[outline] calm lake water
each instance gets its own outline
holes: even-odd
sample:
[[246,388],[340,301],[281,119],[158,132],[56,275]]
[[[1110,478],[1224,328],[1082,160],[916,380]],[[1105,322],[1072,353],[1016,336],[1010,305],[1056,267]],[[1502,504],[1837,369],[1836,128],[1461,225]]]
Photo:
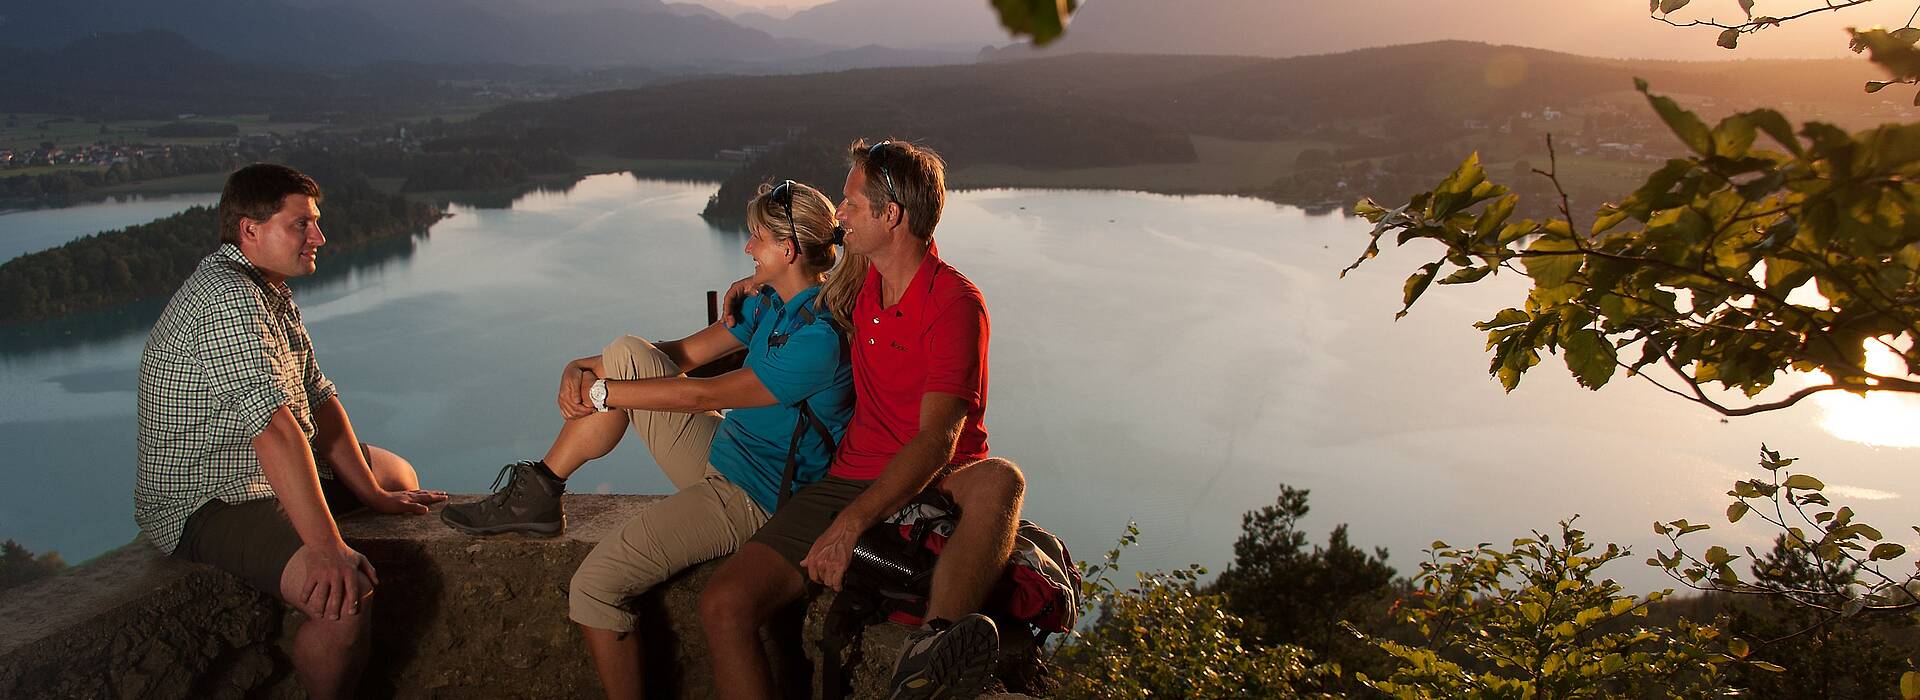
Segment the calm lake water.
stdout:
[[[984,289],[993,319],[990,439],[995,452],[1021,462],[1031,479],[1026,515],[1064,536],[1080,557],[1098,556],[1136,519],[1142,543],[1122,558],[1131,569],[1227,564],[1243,511],[1273,503],[1280,482],[1312,489],[1312,539],[1345,521],[1355,544],[1388,547],[1401,573],[1411,573],[1431,540],[1503,542],[1577,513],[1589,533],[1651,555],[1653,519],[1719,519],[1729,482],[1752,475],[1763,440],[1826,480],[1832,494],[1900,542],[1920,518],[1920,413],[1911,402],[1863,403],[1845,396],[1731,421],[1624,377],[1598,394],[1577,388],[1552,357],[1509,396],[1484,374],[1483,336],[1469,324],[1518,299],[1516,283],[1433,289],[1411,315],[1395,323],[1402,281],[1424,258],[1392,251],[1342,280],[1335,275],[1364,245],[1365,222],[1247,199],[1075,191],[993,190],[955,193],[938,234],[943,255]],[[696,216],[713,186],[600,175],[566,192],[530,193],[506,209],[460,208],[396,256],[321,256],[336,273],[297,291],[323,367],[338,384],[361,437],[411,457],[430,488],[483,492],[501,463],[542,455],[560,421],[552,399],[560,365],[623,332],[668,339],[694,331],[704,319],[703,295],[750,270],[741,235],[713,230]],[[0,348],[1,535],[79,561],[131,540],[136,363],[155,305],[97,317],[16,329]],[[576,491],[663,492],[671,487],[635,439],[576,478]],[[1609,573],[1639,590],[1667,585],[1656,570],[1624,561]],[[1770,532],[1722,527],[1718,543],[1765,545]]]
[[100,201],[64,208],[0,211],[0,261],[57,246],[80,237],[150,221],[177,213],[193,206],[216,204],[218,193],[189,193],[152,195],[120,195]]

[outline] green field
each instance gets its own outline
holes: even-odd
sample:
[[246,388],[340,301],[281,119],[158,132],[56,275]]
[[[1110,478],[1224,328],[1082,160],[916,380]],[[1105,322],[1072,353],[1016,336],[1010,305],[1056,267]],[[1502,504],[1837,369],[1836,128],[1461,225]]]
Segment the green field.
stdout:
[[[156,120],[111,121],[103,122],[63,115],[17,113],[8,115],[5,121],[0,121],[0,149],[11,149],[20,152],[39,149],[43,143],[51,143],[60,148],[71,149],[104,141],[117,144],[176,145],[207,145],[227,142],[231,137],[155,137],[148,135],[147,130],[169,122]],[[266,115],[241,115],[221,117],[195,117],[190,121],[236,125],[241,136],[271,132],[283,134],[298,133],[327,126],[315,123],[271,122]],[[12,175],[30,171],[15,169],[1,172]]]

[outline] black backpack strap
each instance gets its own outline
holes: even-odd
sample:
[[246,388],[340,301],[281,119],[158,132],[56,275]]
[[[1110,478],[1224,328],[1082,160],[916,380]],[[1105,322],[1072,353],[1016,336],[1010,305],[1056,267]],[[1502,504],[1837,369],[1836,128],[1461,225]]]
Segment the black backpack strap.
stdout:
[[[815,431],[830,456],[837,450],[837,443],[826,424],[811,411],[805,398],[793,404],[799,413],[790,443],[783,475],[777,494],[776,510],[786,504],[792,494],[794,481],[797,475],[797,454],[800,441],[809,428]],[[801,322],[795,326],[795,331],[813,322],[816,317],[809,305],[802,304],[798,312]],[[768,295],[762,294],[763,308]]]
[[877,596],[858,588],[848,587],[837,593],[826,614],[820,643],[821,675],[821,700],[840,700],[846,697],[849,686],[845,668],[858,665],[861,661],[861,643],[865,627],[879,616],[881,610]]
[[793,483],[797,475],[798,449],[801,440],[811,426],[826,447],[829,456],[837,450],[837,444],[826,424],[811,411],[805,399],[794,404],[800,414],[791,438],[782,480],[778,493],[776,509],[785,505],[793,492]]

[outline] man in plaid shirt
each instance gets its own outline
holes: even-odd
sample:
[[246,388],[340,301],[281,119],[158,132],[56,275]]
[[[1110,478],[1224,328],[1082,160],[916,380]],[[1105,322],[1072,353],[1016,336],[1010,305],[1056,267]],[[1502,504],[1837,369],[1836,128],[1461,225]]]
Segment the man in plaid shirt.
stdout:
[[222,568],[301,610],[308,618],[296,633],[292,652],[295,669],[311,698],[351,697],[364,662],[371,618],[368,599],[378,578],[368,560],[343,542],[333,515],[365,507],[381,513],[423,513],[446,494],[420,490],[414,467],[394,453],[360,443],[331,382],[320,371],[286,279],[313,273],[324,238],[318,223],[322,194],[315,181],[285,165],[253,164],[230,175],[218,206],[221,246],[202,261],[171,300],[152,331],[142,355],[138,392],[138,466],[134,514],[145,540],[173,556]]

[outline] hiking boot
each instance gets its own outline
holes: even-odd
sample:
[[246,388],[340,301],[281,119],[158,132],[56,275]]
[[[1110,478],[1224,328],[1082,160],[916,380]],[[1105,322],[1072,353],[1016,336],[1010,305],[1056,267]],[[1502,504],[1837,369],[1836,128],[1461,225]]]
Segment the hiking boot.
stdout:
[[977,697],[992,675],[997,662],[999,637],[996,627],[989,617],[971,613],[954,624],[935,619],[929,627],[910,633],[895,665],[891,686],[892,700],[917,700],[943,698],[971,700]]
[[[559,535],[566,525],[561,499],[565,491],[564,481],[555,479],[538,462],[522,461],[503,466],[493,483],[494,493],[480,501],[447,506],[440,513],[441,520],[454,529],[473,535],[491,535],[512,532],[548,537]],[[499,486],[503,479],[507,481],[504,489]]]

